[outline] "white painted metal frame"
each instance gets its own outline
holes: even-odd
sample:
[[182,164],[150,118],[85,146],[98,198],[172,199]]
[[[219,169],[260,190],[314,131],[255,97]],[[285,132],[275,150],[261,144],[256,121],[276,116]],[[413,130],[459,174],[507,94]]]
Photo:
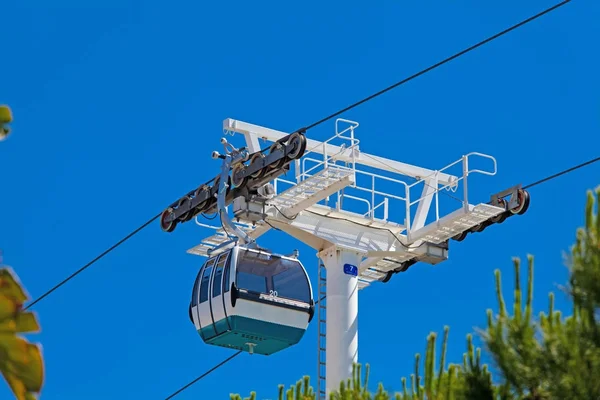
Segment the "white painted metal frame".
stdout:
[[[264,234],[273,225],[319,250],[327,246],[338,245],[350,250],[362,251],[367,258],[360,267],[362,289],[374,280],[380,280],[387,271],[397,268],[400,262],[428,254],[429,250],[420,246],[424,240],[434,243],[439,243],[502,211],[499,207],[469,204],[467,179],[469,174],[478,173],[486,175],[496,175],[496,162],[493,157],[479,153],[471,153],[437,171],[430,170],[381,158],[386,163],[365,161],[379,158],[359,152],[359,142],[354,132],[359,125],[353,121],[338,119],[335,124],[336,134],[324,142],[307,139],[307,150],[302,159],[295,162],[295,181],[278,178],[274,182],[277,196],[271,200],[266,210],[268,216],[266,221],[251,225],[241,225],[244,232],[254,238]],[[228,134],[242,133],[251,152],[257,150],[258,137],[272,141],[285,137],[285,133],[227,118],[223,125]],[[461,180],[463,184],[462,208],[451,214],[440,218],[439,193],[443,190],[456,191]],[[192,254],[206,255],[211,249],[227,240],[226,234],[221,227],[214,227],[216,234],[204,240],[201,244],[190,250]],[[469,158],[475,156],[490,159],[493,163],[493,170],[469,169]],[[405,214],[403,223],[399,224],[389,220],[390,206],[398,201]],[[342,206],[344,199],[363,202],[367,206],[366,213],[357,213]],[[378,168],[395,174],[394,178],[358,169],[359,164]],[[380,191],[378,181],[396,185],[397,189],[392,193]],[[414,176],[418,174],[427,174],[410,185],[401,179],[402,175]],[[423,184],[422,192],[415,201],[410,198],[411,189],[418,188],[418,184]],[[462,175],[458,177],[448,173],[450,169],[462,163]],[[432,204],[436,204],[434,222],[425,225]],[[352,244],[343,236],[358,229],[357,236]],[[356,183],[359,176],[367,177],[372,183],[366,186]],[[329,206],[330,195],[337,195],[334,207]],[[346,193],[344,187],[356,191],[356,196]],[[383,211],[383,218],[374,217],[378,209]],[[412,205],[418,207],[413,217],[411,211]]]

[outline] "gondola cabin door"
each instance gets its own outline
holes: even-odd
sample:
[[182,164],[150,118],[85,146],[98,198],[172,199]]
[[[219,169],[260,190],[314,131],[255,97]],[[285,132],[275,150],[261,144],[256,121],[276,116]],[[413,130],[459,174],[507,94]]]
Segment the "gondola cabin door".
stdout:
[[231,329],[227,316],[225,306],[226,296],[229,292],[228,279],[229,281],[229,272],[232,254],[230,250],[217,256],[212,274],[209,306],[211,318],[213,326],[213,332],[206,332],[211,338],[224,333]]
[[[227,251],[209,259],[205,264],[198,277],[192,300],[192,318],[196,317],[194,323],[197,327],[203,340],[209,342],[221,334],[228,330],[224,304],[224,294],[225,290],[223,279],[226,274],[230,253],[231,252]],[[196,302],[196,310],[194,313],[194,302]]]
[[194,300],[196,304],[196,317],[198,322],[196,325],[203,340],[207,340],[215,334],[212,331],[212,320],[210,314],[209,294],[211,277],[217,257],[215,257],[207,260],[199,274],[196,283],[192,305],[192,312],[194,315]]

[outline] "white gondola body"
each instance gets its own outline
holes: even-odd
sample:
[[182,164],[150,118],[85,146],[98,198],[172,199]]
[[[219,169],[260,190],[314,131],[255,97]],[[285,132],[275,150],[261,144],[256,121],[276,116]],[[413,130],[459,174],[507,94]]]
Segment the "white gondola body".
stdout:
[[269,355],[296,344],[301,340],[314,313],[314,304],[312,298],[312,289],[306,271],[298,259],[276,255],[267,252],[235,246],[235,247],[208,259],[200,270],[194,286],[189,310],[191,319],[204,342],[214,345],[265,355]]

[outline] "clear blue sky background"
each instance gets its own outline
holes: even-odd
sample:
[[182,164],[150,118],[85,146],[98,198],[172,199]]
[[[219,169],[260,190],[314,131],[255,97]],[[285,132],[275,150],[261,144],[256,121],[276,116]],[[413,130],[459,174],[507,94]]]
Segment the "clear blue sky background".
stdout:
[[[423,68],[551,5],[552,1],[300,2],[207,2],[107,1],[59,1],[4,2],[1,7],[0,103],[11,104],[15,118],[13,136],[1,145],[0,247],[34,298],[42,293],[188,191],[217,173],[219,165],[208,157],[218,146],[223,118],[230,117],[282,130],[292,131]],[[600,59],[596,50],[600,29],[600,3],[579,0],[513,33],[344,115],[361,123],[359,134],[362,150],[431,168],[439,168],[472,150],[496,155],[500,173],[471,188],[476,201],[486,200],[491,193],[520,182],[525,184],[593,157],[600,151]],[[44,400],[107,399],[162,399],[231,354],[228,350],[204,345],[187,318],[187,308],[193,280],[202,259],[184,253],[209,232],[188,223],[172,234],[163,233],[155,223],[35,307],[44,331],[32,339],[42,342],[47,368]],[[495,306],[493,270],[499,267],[505,275],[505,296],[511,296],[512,256],[536,255],[535,311],[546,309],[547,293],[567,278],[560,254],[572,244],[576,228],[582,224],[586,190],[600,184],[600,165],[594,165],[533,189],[530,212],[451,246],[450,260],[437,266],[418,265],[385,285],[377,284],[360,293],[360,361],[372,363],[372,380],[399,390],[401,376],[411,374],[415,352],[424,352],[427,333],[451,326],[448,361],[461,361],[466,334],[485,324],[485,309]],[[259,399],[274,398],[279,382],[288,385],[316,370],[316,327],[314,322],[300,345],[270,357],[242,355],[177,397],[181,399],[227,399],[230,392],[259,391]],[[264,238],[264,244],[286,252],[298,246],[314,283],[317,270],[313,251],[273,232]],[[333,122],[310,131],[311,138],[324,139],[333,134]],[[559,294],[557,306],[568,313],[568,301]],[[4,384],[0,384],[0,398],[11,397]]]

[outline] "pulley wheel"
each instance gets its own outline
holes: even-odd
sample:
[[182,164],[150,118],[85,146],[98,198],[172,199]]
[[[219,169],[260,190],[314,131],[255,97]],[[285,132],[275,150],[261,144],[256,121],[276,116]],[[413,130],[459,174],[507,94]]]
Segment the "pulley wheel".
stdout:
[[503,198],[499,198],[498,200],[499,204],[498,207],[503,208],[504,212],[490,219],[494,223],[501,223],[505,221],[508,216],[507,211],[508,205],[507,201]]
[[452,239],[460,242],[464,240],[468,234],[468,231],[465,231],[452,237]]
[[176,220],[168,221],[165,219],[168,217],[172,214],[173,210],[171,206],[163,211],[160,217],[160,221],[161,229],[166,232],[173,232],[176,226],[177,222]]
[[204,191],[208,195],[207,199],[206,199],[200,203],[195,207],[193,215],[203,212],[210,199],[210,188],[207,186],[203,184],[196,189],[195,193],[195,197],[199,197]]
[[518,189],[517,194],[518,206],[513,209],[510,210],[511,213],[515,215],[520,215],[524,214],[527,210],[529,206],[530,202],[530,196],[529,194],[526,190],[522,189]]
[[[251,178],[258,179],[265,175],[266,169],[261,167],[259,170],[254,173],[250,175]],[[251,165],[257,160],[265,158],[264,154],[260,153],[256,153],[251,157],[249,166],[250,165]]]
[[481,232],[485,229],[487,225],[486,225],[485,222],[478,224],[471,228],[471,231],[474,232]]
[[[286,161],[286,159],[285,154],[283,157],[269,166],[270,170],[282,168]],[[279,149],[281,145],[276,142],[270,147],[269,154],[271,154],[275,151]]]
[[292,134],[287,144],[291,148],[287,155],[288,159],[294,160],[300,158],[304,153],[306,149],[306,140],[305,136],[297,132]]
[[238,188],[242,187],[246,185],[248,181],[248,176],[244,176],[240,178],[239,178],[235,176],[241,173],[242,173],[245,168],[245,165],[241,163],[237,163],[232,170],[231,175],[231,180],[234,186]]
[[[189,210],[180,215],[179,219],[184,222],[186,222],[190,220],[193,216],[193,211],[194,210],[190,209]],[[178,204],[178,208],[187,208],[189,204],[191,199],[190,197],[186,195],[181,199],[180,200]]]

